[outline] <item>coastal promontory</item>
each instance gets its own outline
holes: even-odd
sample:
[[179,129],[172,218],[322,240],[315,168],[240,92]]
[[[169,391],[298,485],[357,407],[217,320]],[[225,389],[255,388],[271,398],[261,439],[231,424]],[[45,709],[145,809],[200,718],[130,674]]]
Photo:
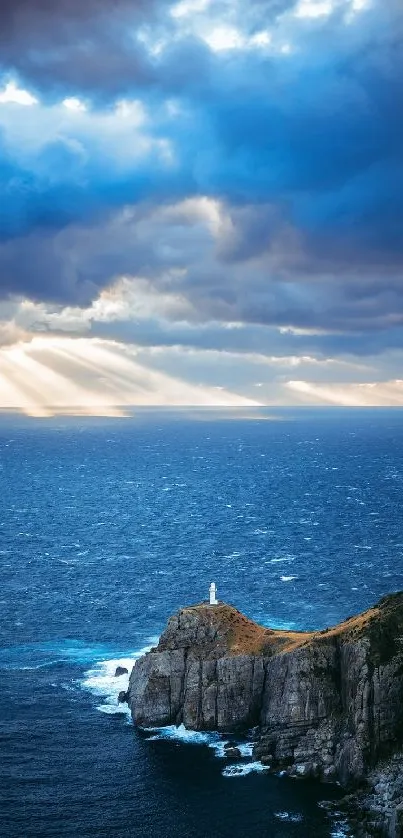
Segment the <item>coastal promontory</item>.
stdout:
[[401,750],[403,746],[403,592],[383,598],[375,607],[334,627],[314,632],[279,631],[258,625],[230,605],[203,603],[182,609],[170,618],[157,646],[137,661],[131,674],[127,697],[135,724],[145,728],[181,723],[191,729],[236,732],[254,728],[254,755],[273,768],[285,770],[289,775],[335,781],[354,789],[355,798],[367,813],[364,819],[369,834],[403,835],[403,787]]

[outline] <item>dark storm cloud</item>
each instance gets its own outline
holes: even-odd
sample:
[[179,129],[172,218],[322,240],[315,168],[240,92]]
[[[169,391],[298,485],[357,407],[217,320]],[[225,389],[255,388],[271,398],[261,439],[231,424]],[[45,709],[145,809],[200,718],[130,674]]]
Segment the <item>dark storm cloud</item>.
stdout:
[[[167,49],[167,66],[161,74],[159,63],[146,49],[143,39],[138,37],[142,26],[157,41],[161,37],[167,42],[176,33],[170,10],[176,4],[170,0],[56,0],[4,0],[0,7],[0,68],[16,71],[21,80],[52,97],[63,92],[67,95],[78,90],[92,97],[93,101],[109,101],[114,97],[128,94],[141,87],[183,87],[189,79],[189,67],[195,80],[198,71],[209,71],[208,50],[201,47],[200,41],[191,38],[179,39],[174,49]],[[295,0],[250,0],[242,18],[252,32],[261,23],[261,19],[273,19],[281,12],[295,5]],[[228,11],[228,0],[214,3],[215,15]]]
[[[285,55],[249,49],[214,54],[188,31],[174,31],[167,3],[43,3],[2,3],[0,15],[0,53],[4,69],[14,70],[49,102],[56,86],[65,95],[91,95],[96,102],[130,94],[141,99],[147,109],[150,150],[141,161],[121,165],[131,138],[117,133],[114,146],[103,146],[88,124],[55,130],[33,154],[12,145],[0,111],[1,184],[0,237],[0,282],[3,295],[22,293],[33,298],[85,304],[120,273],[146,275],[158,291],[178,292],[189,301],[201,322],[210,319],[339,331],[358,335],[359,346],[366,346],[369,332],[400,328],[403,303],[403,11],[397,1],[379,2],[346,24],[344,3],[340,2],[326,21],[290,19],[283,27],[295,51]],[[225,203],[231,222],[214,246],[203,228],[186,219],[155,221],[154,209],[193,195],[207,195]],[[255,2],[244,13],[244,37],[272,24],[290,4]],[[155,39],[168,39],[163,49],[154,55],[133,35],[144,25]],[[171,279],[167,291],[161,276],[174,269],[183,270],[177,289]],[[172,164],[167,164],[157,150],[162,140],[172,145]],[[174,117],[164,111],[167,98],[178,105]],[[136,207],[128,222],[119,217],[123,207]],[[132,146],[141,141],[133,128]]]
[[152,21],[156,8],[163,5],[162,0],[157,3],[151,0],[49,0],[3,0],[0,6],[0,65],[3,69],[16,71],[25,82],[48,91],[64,89],[69,90],[73,85],[95,93],[107,82],[112,92],[118,93],[122,81],[129,72],[133,83],[145,73],[145,58],[139,45],[134,51],[131,33],[143,20]]

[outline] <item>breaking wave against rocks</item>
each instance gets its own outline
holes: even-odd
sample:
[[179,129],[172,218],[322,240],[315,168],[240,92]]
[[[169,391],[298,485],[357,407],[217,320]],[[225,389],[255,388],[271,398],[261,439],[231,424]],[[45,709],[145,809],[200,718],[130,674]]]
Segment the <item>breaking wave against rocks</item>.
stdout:
[[[114,715],[125,715],[131,720],[130,710],[127,704],[118,702],[119,693],[128,689],[130,674],[133,667],[138,659],[152,648],[158,641],[158,637],[150,638],[150,644],[128,656],[99,661],[90,669],[86,672],[80,683],[83,688],[89,691],[98,699],[103,699],[97,706],[98,710],[104,713]],[[118,667],[128,670],[125,674],[115,675]]]
[[246,776],[251,773],[255,772],[259,773],[261,772],[268,771],[269,767],[264,765],[258,761],[253,761],[255,762],[243,763],[239,762],[233,765],[229,765],[223,769],[222,773],[224,777],[242,777]]
[[[147,742],[162,741],[175,742],[183,745],[206,746],[213,751],[217,758],[227,760],[229,764],[222,769],[222,775],[227,778],[236,777],[244,777],[253,772],[259,773],[269,769],[258,761],[247,761],[253,754],[253,743],[233,736],[229,738],[219,733],[190,730],[181,724],[177,726],[171,725],[155,728],[141,728]],[[131,716],[130,709],[126,703],[119,703],[118,698],[120,692],[128,689],[130,673],[137,660],[158,642],[158,638],[152,638],[149,645],[129,656],[125,656],[97,662],[94,666],[86,672],[80,684],[85,689],[92,693],[98,700],[102,698],[102,702],[96,705],[97,709],[105,714],[126,716],[129,723],[131,723]],[[234,762],[226,754],[229,747],[237,749],[242,760]],[[127,674],[114,675],[119,667],[127,669]]]
[[[253,743],[240,740],[235,737],[228,738],[223,734],[213,732],[197,731],[188,729],[182,724],[177,726],[172,725],[156,728],[145,728],[144,731],[147,735],[147,741],[154,741],[161,740],[174,741],[186,745],[202,745],[206,746],[212,750],[217,758],[222,759],[229,759],[227,752],[227,748],[236,748],[243,759],[251,756],[253,751]],[[238,765],[243,769],[248,767],[242,763],[237,763],[233,766],[234,770]],[[237,772],[245,775],[250,772],[251,768],[241,772]],[[223,769],[223,776],[232,776],[230,773],[226,774],[226,769]],[[255,765],[261,765],[259,762]],[[251,766],[252,762],[247,765]]]
[[147,741],[165,740],[177,742],[188,745],[206,745],[216,751],[219,756],[224,746],[224,742],[220,734],[193,730],[185,728],[183,724],[177,726],[173,725],[155,728],[143,728],[143,732],[147,735]]
[[[403,480],[403,426],[400,413],[379,410],[347,415],[326,408],[326,415],[307,410],[279,412],[275,422],[259,421],[264,412],[238,422],[231,412],[217,419],[207,413],[200,422],[179,414],[138,415],[132,420],[57,418],[37,421],[0,417],[1,562],[0,567],[0,660],[2,700],[0,723],[0,765],[5,802],[0,831],[6,838],[102,838],[204,837],[214,811],[214,838],[340,838],[349,834],[345,825],[318,805],[324,798],[338,801],[342,791],[274,775],[254,760],[251,742],[177,728],[135,732],[126,705],[118,705],[117,695],[127,687],[129,673],[115,677],[117,666],[130,668],[181,606],[203,600],[212,579],[217,582],[219,595],[259,623],[276,628],[321,629],[371,605],[384,594],[402,587],[401,489]],[[240,756],[227,757],[227,745],[237,746]],[[301,822],[289,819],[295,812],[304,817]]]
[[[131,671],[137,660],[158,642],[158,638],[152,638],[149,645],[129,656],[124,656],[98,662],[86,672],[80,682],[81,687],[93,694],[98,700],[102,699],[101,703],[96,705],[97,709],[105,714],[126,716],[131,724],[131,714],[127,703],[119,703],[118,698],[120,691],[127,691]],[[180,724],[154,728],[142,728],[146,741],[173,741],[183,745],[206,746],[214,752],[215,756],[221,759],[228,759],[226,752],[227,747],[236,747],[241,757],[245,759],[251,756],[253,751],[253,743],[233,737],[228,738],[218,733],[191,730]],[[245,776],[253,771],[261,771],[266,769],[260,762],[238,762],[223,769],[223,776]],[[119,675],[115,674],[118,668],[125,668],[127,672]]]

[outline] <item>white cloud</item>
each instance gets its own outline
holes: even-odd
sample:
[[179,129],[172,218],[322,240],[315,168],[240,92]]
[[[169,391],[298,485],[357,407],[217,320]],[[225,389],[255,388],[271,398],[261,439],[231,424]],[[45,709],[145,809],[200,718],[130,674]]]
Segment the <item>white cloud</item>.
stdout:
[[249,37],[239,29],[231,25],[219,25],[212,28],[206,28],[201,36],[202,38],[214,52],[219,52],[231,50],[243,50],[260,48],[263,49],[271,45],[272,41],[272,34],[267,30],[262,30]]
[[29,339],[29,336],[24,329],[17,324],[13,318],[9,320],[0,320],[0,346],[14,345],[23,340]]
[[[174,151],[170,139],[153,136],[153,125],[144,103],[137,99],[118,101],[113,108],[92,111],[85,108],[66,106],[65,101],[55,105],[38,104],[36,108],[16,109],[10,96],[3,93],[0,97],[0,128],[10,156],[22,164],[35,167],[42,150],[49,144],[62,143],[75,152],[77,168],[87,163],[89,145],[93,157],[100,156],[109,160],[114,169],[121,172],[143,162],[150,154],[156,154],[163,165],[171,165],[174,158]],[[63,170],[59,175],[63,179]]]
[[70,97],[63,100],[62,104],[67,108],[74,111],[86,111],[86,105],[79,99],[75,97]]
[[116,103],[115,113],[118,118],[129,120],[131,124],[138,126],[142,125],[147,121],[147,116],[145,108],[143,104],[140,100],[121,100]]
[[28,106],[38,104],[38,99],[26,90],[17,87],[17,85],[13,82],[9,82],[0,94],[0,103],[3,104],[13,103]]
[[371,4],[371,0],[351,0],[349,9],[345,17],[346,24],[353,22],[357,15],[365,11],[369,8]]
[[165,38],[155,37],[152,31],[149,27],[145,27],[136,32],[136,38],[148,51],[151,56],[159,56],[170,42],[169,39]]
[[213,51],[217,52],[226,50],[241,49],[245,47],[245,39],[241,32],[234,27],[230,26],[216,26],[209,32],[205,34],[204,39]]
[[[57,332],[69,333],[73,336],[87,336],[92,328],[98,324],[115,324],[121,322],[132,322],[134,332],[137,323],[142,320],[157,319],[167,319],[177,323],[194,319],[194,313],[191,303],[179,293],[158,291],[148,279],[140,277],[123,277],[106,289],[86,308],[75,306],[59,306],[43,303],[36,303],[27,299],[22,300],[15,304],[15,308],[9,321],[0,319],[0,345],[14,343],[30,334],[49,332]],[[169,271],[165,278],[169,285]],[[173,280],[175,271],[170,273]]]
[[263,30],[258,32],[253,36],[250,39],[249,43],[252,45],[260,46],[264,47],[270,44],[272,40],[272,34],[266,30]]
[[180,221],[192,222],[193,224],[200,223],[204,224],[216,239],[229,232],[232,227],[232,223],[229,215],[226,211],[224,206],[219,200],[203,196],[189,198],[174,204],[162,208],[158,212],[158,216],[163,219],[169,221],[176,218]]
[[170,13],[173,18],[182,18],[190,16],[194,14],[206,11],[211,4],[211,0],[182,0],[171,8]]
[[334,6],[332,0],[307,0],[300,0],[300,1],[296,8],[294,13],[296,17],[303,18],[314,18],[328,16],[333,10]]
[[391,381],[381,382],[366,382],[358,384],[327,384],[323,385],[301,380],[288,381],[286,387],[299,397],[301,403],[365,407],[372,406],[403,406],[403,380],[396,379]]

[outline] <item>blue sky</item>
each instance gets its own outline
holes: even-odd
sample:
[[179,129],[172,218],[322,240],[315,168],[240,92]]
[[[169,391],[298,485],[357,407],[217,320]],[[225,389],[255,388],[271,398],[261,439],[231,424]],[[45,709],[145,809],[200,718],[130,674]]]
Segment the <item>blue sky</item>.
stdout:
[[112,411],[124,404],[402,404],[403,260],[403,11],[400,0],[194,0],[138,2],[102,0],[3,0],[0,12],[0,405],[42,415],[54,410]]

